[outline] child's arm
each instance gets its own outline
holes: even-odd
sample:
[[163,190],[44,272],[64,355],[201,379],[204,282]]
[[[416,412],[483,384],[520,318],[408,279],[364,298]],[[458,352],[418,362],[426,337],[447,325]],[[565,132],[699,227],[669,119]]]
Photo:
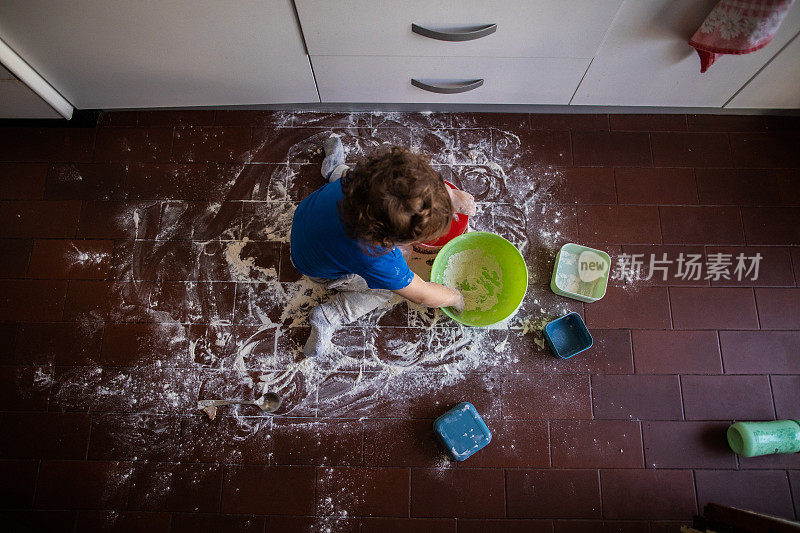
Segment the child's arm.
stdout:
[[437,283],[427,282],[415,274],[410,284],[406,287],[402,289],[393,291],[397,294],[415,303],[431,307],[452,307],[459,313],[463,311],[464,303],[463,296],[456,290],[449,288]]
[[448,188],[448,191],[455,213],[461,213],[469,216],[473,216],[476,214],[477,208],[474,198],[472,195],[464,191]]

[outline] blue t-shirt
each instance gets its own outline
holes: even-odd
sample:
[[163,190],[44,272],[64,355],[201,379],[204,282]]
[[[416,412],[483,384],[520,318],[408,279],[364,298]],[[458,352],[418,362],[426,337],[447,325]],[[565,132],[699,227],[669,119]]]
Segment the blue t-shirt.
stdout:
[[406,288],[411,282],[414,276],[397,246],[384,255],[374,256],[365,253],[359,242],[347,236],[338,212],[338,203],[343,197],[340,179],[325,185],[311,194],[299,204],[294,214],[291,232],[291,258],[296,268],[302,273],[308,276],[329,279],[336,279],[348,274],[354,273],[364,278],[370,288],[396,290]]

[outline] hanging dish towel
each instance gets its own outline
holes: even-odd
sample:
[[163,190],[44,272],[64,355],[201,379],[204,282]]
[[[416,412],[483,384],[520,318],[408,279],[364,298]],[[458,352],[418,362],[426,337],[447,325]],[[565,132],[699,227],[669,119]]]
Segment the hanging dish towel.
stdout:
[[695,48],[701,59],[701,73],[705,73],[714,62],[718,54],[746,54],[760,49],[770,42],[790,8],[794,0],[721,0],[716,5],[690,40],[689,44]]

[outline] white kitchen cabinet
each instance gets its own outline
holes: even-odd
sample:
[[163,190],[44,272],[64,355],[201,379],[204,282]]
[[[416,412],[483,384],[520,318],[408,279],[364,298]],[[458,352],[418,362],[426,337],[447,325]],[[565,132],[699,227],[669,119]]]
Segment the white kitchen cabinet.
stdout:
[[0,37],[77,108],[97,108],[209,106],[319,101],[313,76],[290,0],[239,0],[234,2],[135,0],[73,0],[62,2],[46,0],[3,0],[0,4]]
[[[315,56],[313,62],[322,102],[413,102],[430,103],[441,102],[464,103],[567,104],[589,63],[589,59],[421,57],[350,56]],[[455,94],[439,94],[411,85],[412,78],[432,86],[457,87],[476,80],[483,80],[483,84],[475,89]]]
[[13,78],[9,79],[0,79],[0,119],[29,119],[50,118],[57,119],[62,117],[33,91],[24,84],[18,80]]
[[800,36],[798,36],[776,56],[734,97],[726,107],[731,108],[760,108],[793,109],[800,108]]
[[676,2],[672,0],[626,0],[619,11],[571,103],[581,105],[721,107],[775,54],[800,31],[800,2],[794,5],[772,42],[761,50],[742,56],[720,56],[707,73],[701,74],[699,59],[695,51],[687,43],[718,0],[702,0]]
[[[407,0],[388,2],[372,0],[350,0],[343,2],[324,0],[295,0],[299,16],[310,55],[444,56],[541,57],[592,58],[621,3],[621,0],[493,0]],[[412,32],[412,23],[437,31],[458,31],[495,24],[498,29],[492,34],[473,41],[451,42],[428,38]]]

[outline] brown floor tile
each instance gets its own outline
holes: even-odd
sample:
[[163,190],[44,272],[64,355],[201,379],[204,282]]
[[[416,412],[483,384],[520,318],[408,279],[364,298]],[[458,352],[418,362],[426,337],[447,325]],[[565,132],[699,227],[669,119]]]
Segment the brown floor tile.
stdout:
[[361,533],[412,533],[425,530],[447,533],[456,533],[457,527],[456,519],[430,519],[408,518],[374,518],[366,517],[361,519]]
[[552,421],[550,427],[550,437],[553,468],[639,468],[643,466],[642,437],[639,422],[608,420],[584,420],[582,421]]
[[3,508],[12,508],[27,509],[31,507],[33,502],[36,483],[38,465],[37,461],[0,461],[0,496],[3,502]]
[[762,131],[766,129],[767,123],[764,116],[756,115],[724,115],[702,114],[687,114],[688,126],[689,131],[713,131],[728,132],[751,131]]
[[[529,115],[522,113],[494,113],[472,112],[459,112],[450,114],[453,128],[485,128],[490,127],[498,129],[509,129],[513,130],[524,129],[528,129],[530,125]],[[542,128],[545,129],[554,129],[561,130],[567,128]],[[543,115],[536,115],[537,120]],[[378,118],[373,117],[373,122]],[[373,124],[374,127],[379,124]]]
[[612,521],[590,520],[556,520],[554,523],[554,533],[650,533],[650,523],[646,521]]
[[649,138],[647,133],[614,131],[608,132],[578,132],[572,132],[572,143],[574,158],[574,165],[579,166],[652,166],[652,161]]
[[661,234],[657,207],[646,206],[580,206],[578,210],[578,236],[584,242],[614,244],[661,244]]
[[331,467],[317,469],[317,486],[316,497],[317,515],[333,509],[337,512],[347,511],[349,515],[364,516],[404,517],[409,515],[409,481],[410,471],[406,468]]
[[91,128],[57,128],[10,127],[0,129],[0,161],[12,161],[16,162],[33,161],[87,161],[91,159],[93,147],[95,143],[95,130]]
[[665,329],[670,328],[670,315],[667,289],[663,287],[635,287],[631,288],[609,287],[605,296],[600,300],[591,304],[586,307],[586,323],[591,328],[624,328],[647,329]]
[[681,376],[681,383],[686,420],[761,420],[774,418],[772,395],[768,376]]
[[44,461],[41,465],[38,479],[35,506],[43,508],[68,509],[119,509],[123,507],[128,493],[132,468],[130,463],[97,461]]
[[669,244],[744,244],[744,237],[739,209],[734,207],[660,207],[659,210],[663,242]]
[[[664,245],[624,245],[618,254],[610,254],[615,262],[611,274],[611,286],[621,286],[634,291],[640,286],[709,286],[710,282],[705,279],[706,271],[706,260],[705,247],[701,245],[681,245],[668,244]],[[628,273],[623,272],[621,253],[628,254],[627,260]],[[641,265],[640,273],[636,274],[632,267],[634,261]]]
[[800,216],[800,208],[742,208],[742,216],[747,244],[752,245],[800,245],[800,225],[796,224]]
[[68,282],[60,280],[0,280],[0,321],[38,322],[47,321],[57,321],[61,319]]
[[633,373],[633,363],[630,334],[628,330],[597,329],[593,328],[591,332],[593,339],[593,344],[591,348],[579,356],[564,360],[557,358],[548,353],[542,362],[544,372],[569,373],[617,374]]
[[409,398],[410,414],[412,418],[434,419],[462,401],[471,401],[482,417],[488,419],[500,419],[501,395],[501,384],[502,380],[498,374],[469,374],[465,379],[451,386],[440,388],[422,396]]
[[0,239],[0,278],[21,278],[26,276],[30,258],[33,241],[29,239]]
[[758,321],[752,289],[746,288],[704,288],[670,287],[669,292],[673,324],[676,329],[758,329]]
[[[712,502],[784,518],[794,519],[794,514],[786,472],[782,471],[696,471],[696,477],[698,502],[701,508],[707,503]],[[758,490],[752,489],[758,486]]]
[[692,475],[692,471],[664,470],[605,470],[600,472],[603,500],[603,514],[606,519],[688,519],[697,512]]
[[126,533],[142,532],[159,533],[170,533],[171,514],[169,513],[126,511],[122,512],[114,511],[80,511],[76,528],[76,532],[89,532],[110,531]]
[[1,366],[0,371],[0,404],[5,409],[11,411],[46,411],[50,390],[50,385],[52,378],[52,366]]
[[797,168],[800,164],[800,154],[796,148],[800,143],[800,138],[795,130],[794,132],[751,133],[730,133],[730,142],[735,166],[749,168]]
[[692,169],[678,168],[616,168],[614,171],[618,202],[622,204],[662,204],[690,205],[698,203],[694,172]]
[[209,194],[212,190],[212,182],[207,177],[206,164],[142,163],[134,163],[126,165],[127,171],[125,178],[125,190],[128,200],[133,201],[162,200],[181,200],[198,201],[207,199]]
[[[218,417],[212,422],[204,415],[182,417],[179,440],[180,448],[179,455],[181,462],[255,464],[268,464],[274,449],[274,441],[271,435],[272,427],[269,420],[257,416],[255,411],[253,417],[237,420],[232,417]],[[206,398],[201,392],[200,398]]]
[[536,130],[552,130],[593,131],[599,131],[608,130],[608,116],[600,114],[532,114],[530,117],[531,129]]
[[129,167],[124,163],[107,163],[68,163],[50,164],[47,174],[45,189],[45,198],[49,200],[125,200],[128,194],[125,188]]
[[91,435],[88,450],[88,459],[93,460],[126,460],[169,461],[178,460],[180,429],[180,418],[172,415],[105,413],[94,412],[92,416]]
[[291,533],[303,533],[316,530],[327,529],[344,533],[360,533],[360,520],[357,518],[344,518],[331,514],[316,517],[294,516],[271,516],[267,517],[267,531],[271,531]]
[[[265,517],[261,516],[233,515],[188,513],[172,513],[172,533],[263,533],[265,526]],[[288,531],[288,529],[276,529],[276,531]]]
[[780,288],[755,288],[755,294],[759,318],[762,329],[782,329],[795,330],[800,329],[800,289]]
[[546,468],[550,466],[550,453],[547,422],[543,421],[493,421],[489,423],[489,428],[492,433],[492,440],[490,444],[471,457],[466,461],[457,463],[459,467],[526,468]]
[[81,459],[85,458],[89,434],[89,418],[87,414],[77,413],[0,413],[0,425],[4,429],[0,437],[0,455],[4,459]]
[[144,365],[160,361],[168,366],[183,366],[188,356],[188,348],[185,327],[178,324],[113,324],[106,326],[102,344],[101,360],[104,365],[119,366],[133,366]]
[[2,520],[4,525],[10,526],[12,532],[46,531],[50,533],[74,533],[77,511],[28,510],[0,510],[0,520]]
[[537,194],[545,196],[547,203],[560,204],[613,204],[617,202],[615,191],[613,170],[609,168],[585,167],[559,168],[560,176],[556,183],[542,191],[541,187]]
[[42,163],[0,163],[0,199],[5,200],[37,200],[42,199],[45,185],[45,178],[48,166]]
[[34,243],[28,272],[28,276],[32,278],[59,279],[106,279],[110,271],[114,242],[109,240],[99,241],[73,240],[43,240],[37,239]]
[[796,177],[796,171],[750,169],[746,170],[738,169],[695,169],[700,203],[704,205],[764,206],[772,206],[781,205],[781,183]]
[[637,374],[715,374],[722,373],[722,369],[718,339],[715,331],[663,331],[633,330],[632,335],[635,366]]
[[[563,131],[537,131],[515,130],[511,136],[497,130],[492,131],[493,154],[496,159],[508,158],[512,160],[517,160],[526,165],[536,165],[570,166],[572,161],[569,132]],[[431,147],[434,151],[429,153],[436,153],[435,143],[422,144],[422,148]],[[484,161],[473,161],[463,160],[463,164],[481,163]],[[448,164],[449,160],[441,160],[442,164]],[[472,143],[478,143],[477,138]],[[478,138],[483,134],[479,133]],[[471,130],[476,132],[481,130]]]
[[503,384],[502,412],[504,420],[584,419],[591,419],[591,402],[589,376],[574,374],[517,374],[507,377]]
[[610,130],[629,131],[684,131],[687,129],[686,116],[678,114],[609,114]]
[[630,376],[601,376],[592,376],[592,392],[595,418],[604,419],[682,420],[680,387],[678,376],[646,376],[642,375]]
[[[313,467],[301,466],[254,466],[234,465],[225,467],[221,509],[222,513],[241,514],[271,514],[310,515],[314,513],[314,493],[315,475]],[[271,494],[270,498],[265,498],[264,494]],[[276,492],[275,487],[281,487]]]
[[282,128],[291,126],[293,122],[293,114],[285,111],[251,110],[228,109],[226,110],[215,110],[214,126],[265,127]]
[[236,127],[176,127],[174,135],[174,142],[172,148],[172,160],[186,162],[219,161],[229,161],[244,160],[251,145],[251,129]]
[[144,463],[138,462],[134,468],[127,508],[134,510],[151,510],[198,512],[211,512],[219,509],[222,474],[222,465],[189,465],[174,463]]
[[730,167],[732,162],[731,151],[727,133],[665,132],[652,132],[650,136],[652,144],[654,165],[658,167]]
[[599,478],[596,470],[507,470],[506,474],[507,508],[509,518],[600,518],[601,512]]
[[119,128],[99,128],[98,131],[93,160],[97,162],[123,161],[130,162],[169,162],[173,133],[173,129],[168,127],[152,128],[129,127]]
[[[305,421],[301,419],[284,419],[273,421],[271,433],[273,444],[271,464],[314,465],[362,465],[362,423],[358,421],[344,421],[326,420]],[[391,466],[400,466],[392,461]]]
[[[759,247],[724,247],[710,246],[705,248],[708,261],[723,265],[724,274],[711,276],[711,286],[774,286],[793,287],[794,281],[789,248],[769,246]],[[709,277],[708,269],[705,277]]]
[[80,202],[76,201],[5,201],[0,204],[0,236],[5,237],[26,238],[70,238],[75,236],[80,208]]
[[145,127],[193,126],[209,126],[214,124],[215,111],[211,110],[140,110],[138,113],[138,125]]
[[501,533],[553,533],[553,525],[551,521],[547,520],[520,520],[506,519],[502,520],[498,519],[493,520],[489,519],[458,519],[458,533],[481,533],[487,531],[491,531]]
[[790,480],[791,488],[792,486],[793,499],[795,503],[795,508],[796,518],[800,518],[800,498],[800,471],[793,471],[788,473]]
[[5,365],[12,364],[15,360],[15,352],[18,329],[17,323],[5,322],[0,324],[0,347],[0,364]]
[[135,204],[120,202],[91,201],[85,202],[81,210],[78,231],[78,238],[101,239],[154,239],[157,233],[161,209],[161,203],[147,203]]
[[775,405],[776,415],[777,419],[800,419],[800,376],[771,376],[772,389]]
[[721,331],[719,335],[726,374],[758,374],[762,373],[779,374],[800,374],[800,331]]
[[729,423],[676,421],[650,421],[642,423],[646,467],[658,469],[667,468],[696,468],[733,469],[737,467],[736,456],[727,445],[726,432]]
[[505,518],[505,489],[503,471],[498,469],[427,469],[413,468],[411,474],[411,517]]
[[[395,466],[436,467],[448,462],[445,452],[435,435],[432,420],[425,419],[417,420],[388,419],[384,420],[364,420],[364,464],[368,466]],[[491,427],[496,427],[499,422],[494,422]]]
[[103,127],[110,127],[137,126],[139,111],[101,111],[98,118],[98,128]]

